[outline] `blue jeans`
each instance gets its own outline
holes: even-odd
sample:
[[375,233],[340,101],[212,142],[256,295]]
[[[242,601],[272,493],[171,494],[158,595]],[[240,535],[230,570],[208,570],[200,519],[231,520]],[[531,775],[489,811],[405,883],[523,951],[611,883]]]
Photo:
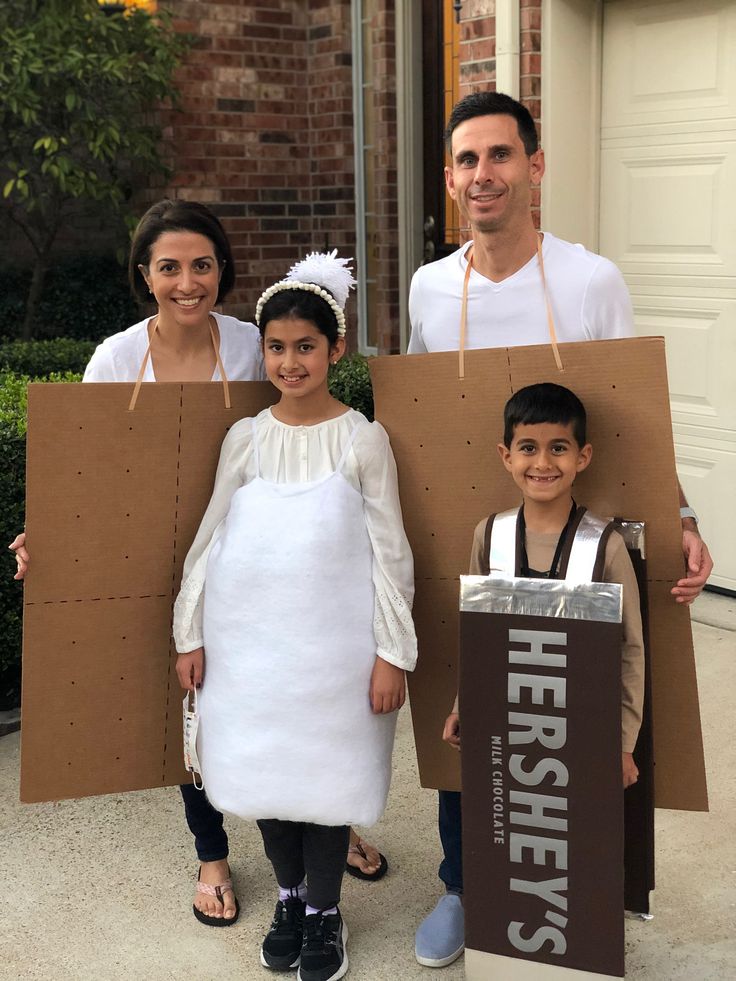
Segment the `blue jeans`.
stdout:
[[438,817],[439,831],[444,857],[439,867],[439,876],[445,885],[447,892],[463,895],[462,845],[461,792],[445,791],[439,791],[439,813]]
[[223,815],[213,807],[203,790],[197,790],[192,783],[179,786],[184,804],[186,821],[195,839],[195,847],[199,861],[204,862],[221,860],[228,856],[228,838],[223,826]]

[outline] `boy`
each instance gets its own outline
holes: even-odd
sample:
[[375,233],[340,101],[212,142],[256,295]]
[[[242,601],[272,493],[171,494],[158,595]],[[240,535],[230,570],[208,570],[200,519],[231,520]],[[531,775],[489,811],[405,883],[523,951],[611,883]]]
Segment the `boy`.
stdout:
[[[522,577],[563,579],[576,563],[579,580],[618,582],[623,586],[622,655],[622,781],[624,789],[636,782],[639,773],[632,756],[641,723],[644,682],[643,639],[637,582],[623,539],[610,525],[590,515],[572,499],[574,478],[590,464],[593,449],[586,439],[586,414],[582,403],[570,390],[547,382],[522,388],[507,402],[504,412],[504,442],[497,445],[502,462],[523,494],[522,508],[482,520],[475,529],[469,571],[471,575],[487,575],[494,570]],[[461,840],[461,793],[440,791],[440,832],[445,856],[439,871],[448,891],[419,927],[415,954],[420,963],[432,967],[445,967],[463,952],[463,931]],[[444,725],[443,740],[460,750],[460,722],[457,701]],[[580,552],[571,547],[584,538],[587,544],[581,570]]]
[[[550,382],[521,388],[507,403],[504,412],[504,440],[497,448],[503,463],[522,493],[523,501],[517,521],[517,575],[529,578],[564,579],[562,565],[582,516],[573,499],[571,491],[576,475],[589,467],[593,448],[586,440],[586,414],[582,403],[570,390]],[[644,652],[638,586],[624,542],[616,532],[601,535],[603,567],[600,581],[621,583],[623,588],[622,653],[622,772],[624,789],[636,782],[639,773],[632,756],[641,723],[644,681]],[[488,519],[483,519],[475,529],[470,564],[470,574],[483,575],[489,572],[489,548],[493,532],[488,536]],[[458,701],[444,724],[443,740],[460,749]]]

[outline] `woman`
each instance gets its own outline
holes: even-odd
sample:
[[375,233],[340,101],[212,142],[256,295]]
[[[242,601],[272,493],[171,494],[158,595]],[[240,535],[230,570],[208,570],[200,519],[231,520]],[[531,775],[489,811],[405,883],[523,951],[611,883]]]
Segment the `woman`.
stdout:
[[[213,312],[212,308],[222,302],[234,284],[235,272],[230,244],[219,219],[205,206],[197,202],[164,199],[151,207],[140,220],[132,240],[128,271],[132,292],[141,303],[156,301],[157,313],[104,340],[95,351],[84,373],[84,382],[222,381],[222,371],[229,381],[264,379],[260,335],[255,325]],[[227,839],[222,815],[211,806],[205,794],[188,784],[181,787],[186,819],[194,838],[200,866],[192,911],[199,921],[213,926],[230,925],[236,921],[239,909],[230,878]],[[385,859],[351,833],[350,869],[361,877],[376,878],[385,871]],[[23,579],[29,564],[24,532],[12,544],[18,568],[14,578]]]

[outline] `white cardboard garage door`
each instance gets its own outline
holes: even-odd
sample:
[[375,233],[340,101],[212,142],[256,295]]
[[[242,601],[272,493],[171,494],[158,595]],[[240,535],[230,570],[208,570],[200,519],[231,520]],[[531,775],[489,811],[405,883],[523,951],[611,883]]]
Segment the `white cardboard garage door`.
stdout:
[[731,0],[658,2],[642,0],[612,0],[604,4],[601,145],[600,251],[619,265],[631,290],[638,333],[665,335],[678,469],[687,497],[700,516],[702,532],[715,557],[714,585],[736,590],[736,521],[733,516],[736,481],[736,4]]

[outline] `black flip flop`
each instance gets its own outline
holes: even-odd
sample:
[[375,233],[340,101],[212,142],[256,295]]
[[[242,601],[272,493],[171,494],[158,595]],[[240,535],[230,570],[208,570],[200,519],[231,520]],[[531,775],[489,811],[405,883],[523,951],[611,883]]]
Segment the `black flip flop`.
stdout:
[[[233,891],[235,906],[235,915],[230,918],[210,916],[204,913],[193,904],[192,908],[195,918],[201,923],[208,926],[217,927],[226,927],[232,925],[238,920],[240,909],[239,903],[234,891],[230,877],[226,881],[215,887],[215,897],[222,905],[224,910],[224,902],[222,896],[222,892],[228,890]],[[198,872],[197,881],[199,885],[201,871],[201,865]]]
[[[378,868],[372,873],[366,873],[346,861],[346,865],[345,869],[346,873],[357,879],[365,881],[378,881],[388,872],[388,865],[387,860],[384,855],[379,852],[380,864]],[[363,858],[367,859],[367,856],[359,841],[357,845],[353,846]]]

